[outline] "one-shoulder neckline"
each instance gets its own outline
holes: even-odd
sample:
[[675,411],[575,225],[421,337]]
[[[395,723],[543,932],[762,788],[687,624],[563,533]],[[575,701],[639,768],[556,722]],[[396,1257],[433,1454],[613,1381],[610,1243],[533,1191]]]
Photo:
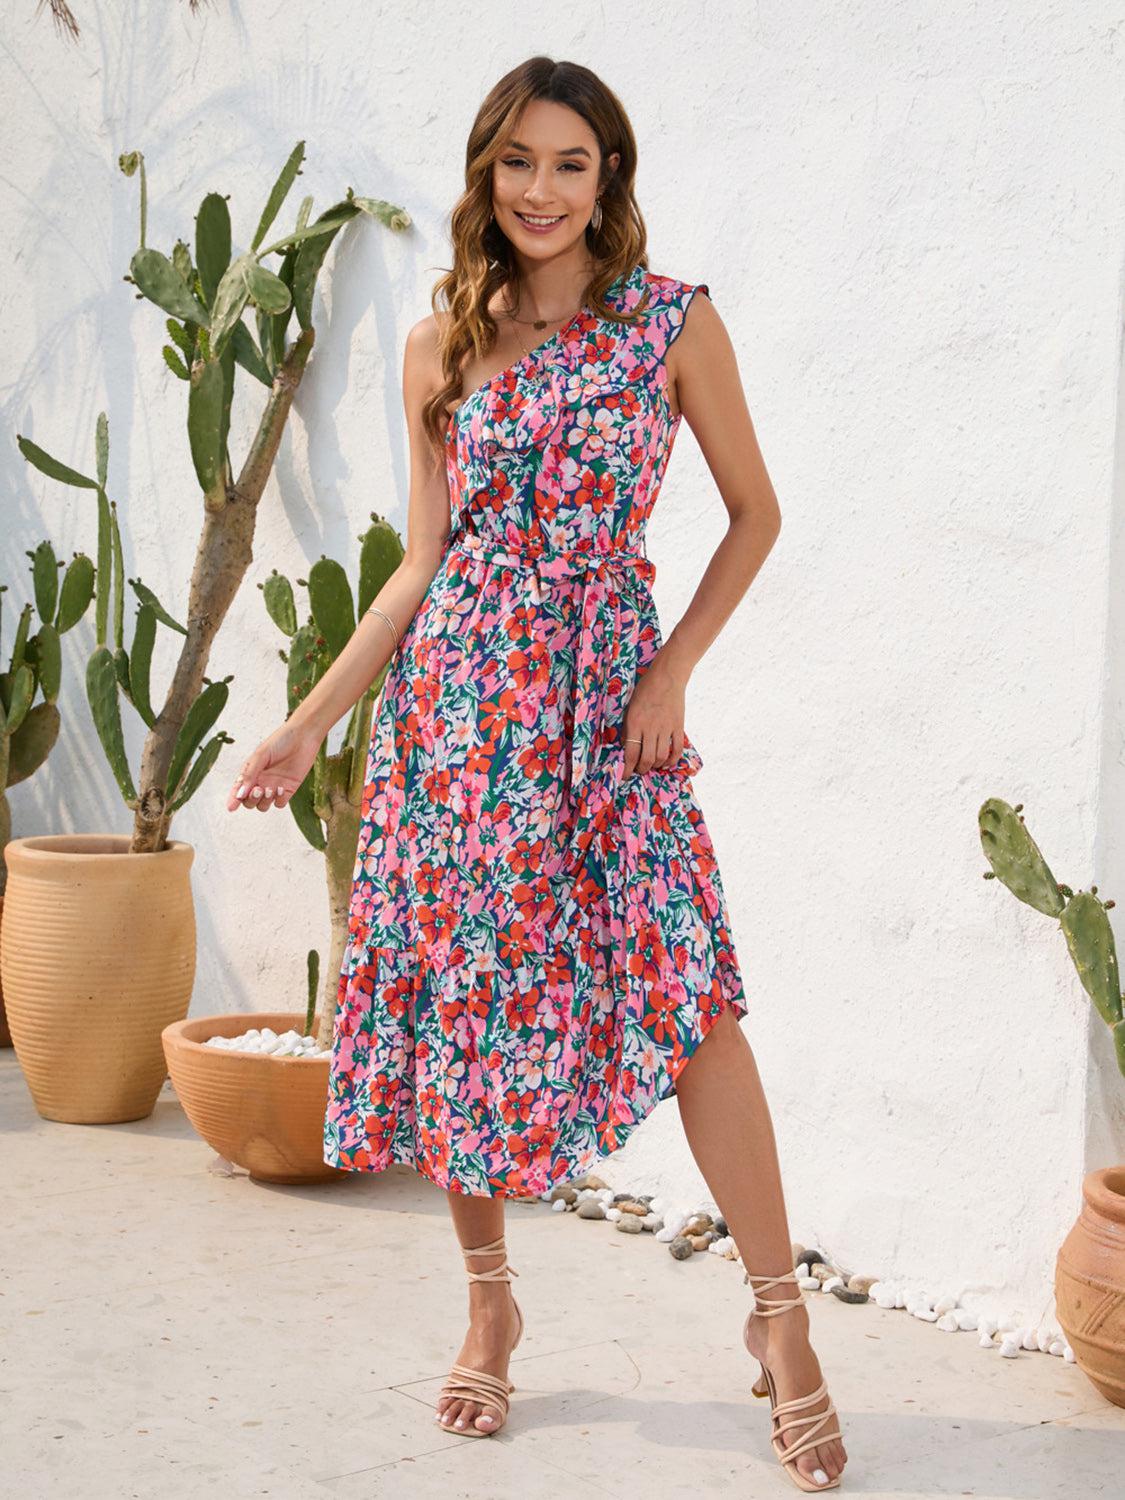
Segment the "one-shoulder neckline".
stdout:
[[[594,311],[584,303],[560,329],[515,361],[487,378],[463,397],[450,415],[445,438],[447,444],[455,431],[459,415],[468,402],[498,381],[538,358],[543,352],[562,338],[588,313],[595,317]],[[630,283],[637,270],[635,266],[633,271],[624,275],[612,284],[614,288],[620,283],[623,289]]]
[[522,366],[536,359],[542,352],[563,337],[590,309],[584,304],[560,329],[515,361],[487,378],[463,397],[451,414],[451,431],[461,410],[471,399],[506,376],[516,371]]

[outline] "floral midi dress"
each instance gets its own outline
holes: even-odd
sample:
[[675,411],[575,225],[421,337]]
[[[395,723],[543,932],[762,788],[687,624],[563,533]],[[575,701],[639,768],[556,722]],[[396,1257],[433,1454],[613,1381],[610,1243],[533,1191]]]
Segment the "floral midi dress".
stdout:
[[695,293],[709,290],[636,267],[612,285],[605,300],[616,310],[641,309],[635,323],[620,323],[583,309],[551,338],[466,396],[445,434],[452,526],[439,566],[389,665],[375,708],[330,1067],[323,1160],[343,1170],[375,1171],[403,1162],[450,1192],[499,1197],[541,1195],[619,1148],[674,1082],[727,1003],[742,1018],[747,1006],[716,855],[691,783],[702,757],[688,738],[675,764],[625,776],[622,720],[635,684],[662,643],[643,538],[680,422],[667,401],[665,357]]

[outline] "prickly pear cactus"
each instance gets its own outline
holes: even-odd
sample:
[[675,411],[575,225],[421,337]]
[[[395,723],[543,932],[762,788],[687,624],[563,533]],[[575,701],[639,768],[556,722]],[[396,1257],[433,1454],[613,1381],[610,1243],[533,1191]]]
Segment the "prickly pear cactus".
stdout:
[[[400,536],[385,519],[372,512],[370,527],[360,537],[359,574],[355,596],[343,565],[324,555],[310,567],[308,578],[296,581],[308,590],[308,620],[300,625],[291,580],[274,570],[260,586],[268,614],[289,642],[279,654],[286,667],[287,718],[335,662],[354,633],[357,623],[401,561],[404,551]],[[374,706],[386,674],[385,666],[352,709],[340,748],[330,756],[325,738],[307,776],[287,804],[297,825],[312,847],[324,853],[332,929],[331,960],[325,968],[319,1036],[331,1035],[336,1005],[336,983],[347,939],[348,904],[357,849],[365,774]]]
[[[257,510],[314,342],[312,306],[318,276],[335,235],[356,216],[365,216],[397,232],[410,227],[410,215],[395,205],[351,192],[311,220],[311,197],[301,201],[293,228],[264,243],[303,165],[305,144],[298,142],[267,195],[249,247],[236,251],[227,199],[220,192],[206,195],[195,218],[194,247],[179,239],[169,255],[147,244],[147,183],[143,155],[135,150],[118,158],[122,173],[140,178],[140,238],[126,280],[163,314],[163,365],[187,385],[185,458],[190,460],[201,499],[201,532],[189,586],[186,624],[175,618],[137,577],[127,580],[138,601],[131,646],[124,634],[124,570],[116,507],[107,497],[108,429],[104,412],[97,420],[96,478],[74,470],[22,436],[17,441],[27,460],[49,478],[94,493],[97,503],[96,646],[88,662],[86,688],[96,731],[125,803],[134,813],[132,852],[151,852],[164,848],[173,814],[196,792],[230,738],[221,730],[208,737],[227,701],[229,677],[213,682],[206,675],[211,646],[250,564]],[[262,412],[241,468],[236,470],[228,447],[237,370],[246,372],[264,394]],[[182,637],[169,688],[158,710],[152,704],[150,670],[158,625]],[[129,702],[147,727],[137,781],[127,761],[121,699]],[[298,328],[291,342],[288,330],[295,314]],[[254,329],[242,320],[252,313]]]
[[1075,893],[1068,886],[1057,883],[1022,820],[1022,803],[1014,807],[995,797],[983,803],[977,816],[981,842],[992,869],[984,877],[1000,879],[1020,900],[1059,921],[1079,979],[1111,1033],[1119,1071],[1125,1076],[1125,1028],[1121,983],[1114,937],[1107,913],[1115,902],[1101,900],[1095,887]]
[[[82,618],[93,596],[94,568],[90,558],[77,552],[68,565],[58,559],[50,542],[45,540],[29,552],[33,602],[25,604],[19,616],[8,667],[0,676],[0,897],[6,890],[7,869],[1,853],[11,837],[11,818],[6,789],[29,778],[44,764],[57,739],[60,725],[58,702],[61,683],[61,637]],[[3,643],[3,596],[9,586],[0,584],[0,649]],[[32,615],[38,615],[38,627],[31,632]]]

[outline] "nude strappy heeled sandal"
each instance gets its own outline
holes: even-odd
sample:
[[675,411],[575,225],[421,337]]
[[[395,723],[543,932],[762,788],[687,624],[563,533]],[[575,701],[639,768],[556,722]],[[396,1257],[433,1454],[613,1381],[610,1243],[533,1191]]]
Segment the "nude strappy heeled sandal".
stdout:
[[[781,1416],[807,1409],[828,1393],[825,1381],[811,1394],[778,1403],[772,1373],[759,1358],[761,1375],[751,1388],[753,1395],[760,1397],[769,1396],[771,1407],[771,1443],[784,1471],[799,1489],[806,1492],[818,1492],[839,1486],[840,1475],[820,1485],[800,1472],[793,1461],[802,1453],[834,1438],[842,1438],[835,1406],[831,1400],[822,1412],[781,1420]],[[743,1335],[747,1350],[753,1355],[747,1336],[751,1318],[775,1316],[805,1302],[805,1298],[801,1293],[790,1299],[764,1299],[766,1307],[752,1309],[744,1324]],[[764,1290],[794,1278],[791,1271],[771,1277],[745,1273],[743,1280]],[[787,1447],[782,1441],[782,1435],[790,1429],[813,1424],[807,1434]],[[819,1430],[832,1416],[837,1416],[836,1430],[826,1433]]]
[[[451,1368],[449,1377],[439,1393],[439,1398],[447,1395],[462,1400],[472,1401],[484,1407],[491,1407],[499,1414],[499,1421],[490,1431],[476,1427],[476,1416],[464,1427],[442,1424],[443,1429],[459,1436],[490,1437],[503,1428],[509,1409],[509,1395],[516,1389],[513,1383],[484,1371],[475,1370],[455,1363]],[[519,1273],[507,1263],[504,1238],[503,1234],[497,1239],[483,1247],[461,1248],[464,1257],[504,1254],[505,1258],[499,1265],[479,1273],[469,1270],[467,1274],[470,1281],[510,1281],[510,1277]],[[518,1322],[518,1331],[512,1346],[513,1353],[520,1342],[524,1329],[523,1315],[513,1296]]]

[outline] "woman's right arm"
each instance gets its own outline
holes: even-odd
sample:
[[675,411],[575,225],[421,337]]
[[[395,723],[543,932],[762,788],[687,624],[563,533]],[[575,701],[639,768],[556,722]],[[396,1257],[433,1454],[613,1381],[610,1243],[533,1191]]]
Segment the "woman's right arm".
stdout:
[[[394,653],[397,642],[384,618],[368,611],[362,615],[350,640],[325,674],[279,728],[262,742],[244,763],[227,802],[228,811],[243,805],[264,811],[271,806],[283,806],[305,778],[320,745],[331,728],[359,699]],[[371,603],[393,619],[400,640],[424,597],[441,560],[451,523],[448,480],[443,457],[435,463],[432,447],[422,425],[422,405],[443,382],[437,344],[437,327],[432,314],[412,327],[406,339],[403,366],[403,389],[410,453],[410,482],[405,550],[400,563]]]

